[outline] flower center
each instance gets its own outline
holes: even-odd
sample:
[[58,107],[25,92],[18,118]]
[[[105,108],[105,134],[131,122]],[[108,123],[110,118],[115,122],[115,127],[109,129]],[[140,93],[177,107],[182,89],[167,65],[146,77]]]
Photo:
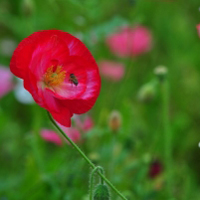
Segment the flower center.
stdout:
[[44,82],[47,87],[51,87],[58,86],[62,83],[63,83],[64,80],[66,76],[66,71],[62,71],[62,67],[60,66],[54,67],[56,66],[52,66],[50,67],[49,67],[44,75]]

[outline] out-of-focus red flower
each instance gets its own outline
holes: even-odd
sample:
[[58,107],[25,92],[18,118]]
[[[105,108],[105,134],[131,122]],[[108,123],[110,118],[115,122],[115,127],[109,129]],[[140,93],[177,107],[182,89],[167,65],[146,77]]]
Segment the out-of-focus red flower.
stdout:
[[100,71],[103,76],[107,79],[113,81],[119,81],[123,78],[124,74],[124,68],[125,68],[123,64],[116,62],[104,60],[105,61],[101,61],[99,64]]
[[78,129],[77,129],[73,127],[68,128],[59,124],[59,125],[61,128],[72,141],[76,143],[76,142],[80,141],[81,137],[81,135]]
[[94,125],[93,121],[91,117],[87,116],[84,120],[83,125],[83,130],[85,131],[89,131]]
[[94,124],[92,118],[88,116],[86,116],[82,121],[78,115],[77,114],[74,118],[75,123],[76,127],[78,127],[81,131],[86,132],[93,128]]
[[149,172],[149,177],[153,179],[154,178],[158,176],[163,170],[163,167],[161,163],[157,160],[153,161],[150,165]]
[[58,134],[51,130],[47,129],[42,129],[40,133],[41,133],[41,137],[45,140],[49,142],[55,143],[57,145],[62,145],[62,141],[60,137],[59,138]]
[[55,120],[61,124],[68,127],[71,125],[71,118],[73,114],[81,114],[90,110],[95,103],[100,91],[100,79],[98,67],[93,57],[84,44],[78,39],[68,33],[57,30],[47,30],[34,33],[20,42],[11,59],[10,68],[13,73],[24,80],[24,86],[31,94],[36,102],[42,107],[49,111]]
[[[49,142],[55,143],[57,145],[62,145],[62,141],[60,137],[57,133],[52,130],[48,129],[42,129],[40,133],[41,133],[41,137],[45,140]],[[76,142],[80,141],[81,137],[80,133],[77,129],[72,127],[68,128],[59,124],[58,124],[69,138],[74,142]]]
[[72,141],[76,143],[76,142],[80,141],[81,137],[80,132],[75,128],[69,127],[71,128],[66,128],[65,133],[66,131],[66,133]]
[[0,73],[1,77],[0,82],[0,98],[4,96],[6,94],[11,90],[13,89],[14,85],[12,81],[13,75],[11,74],[9,69],[5,67],[0,66]]
[[196,27],[198,32],[199,38],[200,36],[200,25],[199,23]]
[[137,56],[150,50],[152,45],[152,37],[150,32],[146,27],[142,26],[137,26],[135,27],[124,27],[120,29],[120,31],[110,35],[107,39],[106,41],[111,51],[118,56],[121,57]]

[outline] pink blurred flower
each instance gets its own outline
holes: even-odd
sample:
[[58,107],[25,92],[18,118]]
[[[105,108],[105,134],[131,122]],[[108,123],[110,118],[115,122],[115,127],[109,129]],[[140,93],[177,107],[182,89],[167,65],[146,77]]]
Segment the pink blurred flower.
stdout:
[[106,40],[107,44],[112,52],[118,56],[121,57],[137,56],[150,50],[152,45],[152,37],[150,32],[146,27],[142,26],[137,26],[132,28],[130,27],[122,27],[120,31],[110,35]]
[[102,61],[99,64],[100,71],[103,76],[108,79],[114,81],[118,81],[122,79],[124,75],[124,65],[120,63],[115,62],[106,60]]
[[71,127],[70,128],[63,126],[59,124],[59,125],[61,128],[72,141],[76,143],[76,142],[80,141],[81,137],[81,135],[78,129]]
[[86,116],[82,121],[78,115],[75,115],[74,119],[75,123],[76,126],[84,132],[86,132],[90,130],[92,127],[93,129],[94,124],[92,118],[88,116]]
[[200,25],[199,23],[196,27],[198,32],[199,38],[200,36]]
[[0,66],[0,73],[1,77],[0,82],[0,98],[4,96],[6,94],[11,90],[13,89],[14,85],[12,81],[12,78],[13,76],[8,68]]
[[76,142],[80,141],[81,137],[80,132],[75,128],[69,127],[71,128],[66,128],[65,132],[72,141],[76,143]]
[[55,132],[51,130],[47,129],[42,129],[40,133],[41,133],[41,137],[45,140],[49,142],[51,142],[55,144],[60,146],[61,144],[62,146],[62,141],[58,134]]
[[91,119],[88,115],[84,120],[83,125],[83,129],[84,131],[88,131],[94,126],[92,118]]
[[[55,131],[47,129],[42,129],[41,132],[41,137],[45,140],[49,142],[55,143],[57,145],[62,145],[62,141],[60,137]],[[80,141],[81,137],[80,132],[79,133],[78,129],[72,127],[68,128],[59,124],[58,124],[60,127],[73,142],[77,142]]]

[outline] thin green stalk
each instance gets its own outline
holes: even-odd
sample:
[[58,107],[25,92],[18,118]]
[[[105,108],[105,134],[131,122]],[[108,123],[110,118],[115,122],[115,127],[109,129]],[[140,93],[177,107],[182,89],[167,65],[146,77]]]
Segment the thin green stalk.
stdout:
[[[96,166],[98,167],[94,167],[96,168],[92,170],[90,178],[90,200],[94,199],[93,198],[93,184],[94,180],[93,182],[94,178],[94,175],[99,169],[103,175],[104,173],[104,171],[102,167],[100,166]],[[104,184],[104,181],[102,177],[101,180],[101,184]]]
[[[97,167],[90,161],[90,160],[77,145],[69,138],[57,124],[52,117],[48,111],[49,120],[50,119],[53,124],[59,131],[64,137],[64,138],[68,140],[68,141],[81,155],[90,166],[94,169]],[[114,186],[101,172],[97,171],[98,175],[102,177],[107,184],[120,196],[123,200],[127,200]]]
[[170,197],[172,197],[172,188],[173,188],[171,180],[172,180],[172,168],[173,170],[172,161],[172,144],[171,137],[172,137],[170,128],[169,111],[169,84],[167,78],[165,78],[161,83],[162,95],[163,113],[163,121],[164,135],[165,147],[164,145],[165,151],[164,149],[165,155],[165,161],[167,180],[167,186],[168,192]]

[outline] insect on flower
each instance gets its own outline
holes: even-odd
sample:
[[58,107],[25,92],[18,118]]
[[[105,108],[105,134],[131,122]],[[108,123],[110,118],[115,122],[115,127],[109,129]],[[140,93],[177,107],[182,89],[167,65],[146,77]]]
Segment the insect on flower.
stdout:
[[74,74],[70,74],[70,80],[73,84],[77,86],[78,85],[78,81],[75,75]]
[[14,52],[10,64],[10,69],[12,73],[23,80],[25,89],[29,91],[36,102],[37,103],[51,113],[54,119],[62,125],[69,127],[71,124],[71,118],[73,114],[81,114],[86,112],[92,108],[96,101],[100,91],[101,83],[98,67],[93,57],[87,48],[81,41],[70,34],[59,30],[45,30],[43,31],[39,31],[34,33],[20,42],[20,43]]

